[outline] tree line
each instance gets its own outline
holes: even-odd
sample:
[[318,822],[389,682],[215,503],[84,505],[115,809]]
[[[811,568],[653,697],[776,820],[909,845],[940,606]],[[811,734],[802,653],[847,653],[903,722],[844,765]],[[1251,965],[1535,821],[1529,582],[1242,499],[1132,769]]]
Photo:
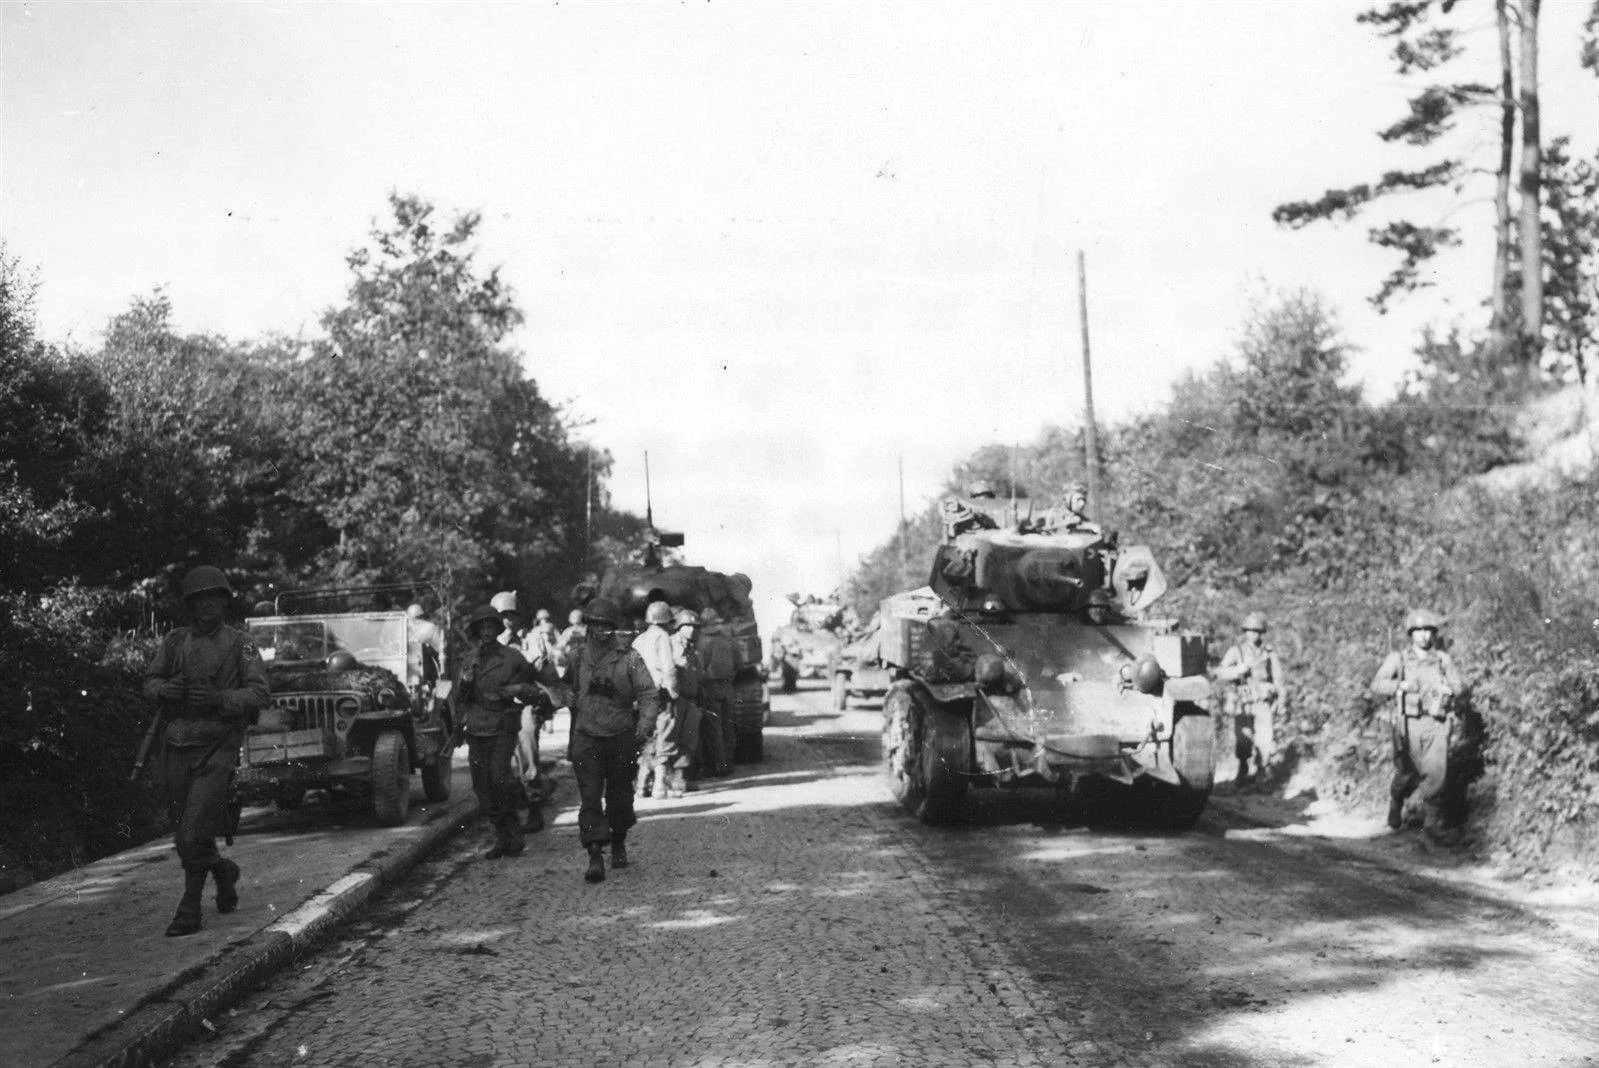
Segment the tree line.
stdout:
[[[156,291],[113,318],[96,346],[59,346],[39,337],[34,309],[39,280],[11,251],[0,248],[0,819],[0,865],[47,850],[56,831],[92,856],[122,843],[132,822],[157,818],[118,790],[148,712],[126,687],[154,633],[177,621],[176,581],[199,562],[223,566],[245,606],[286,589],[425,581],[441,592],[428,610],[457,609],[508,588],[552,609],[565,608],[573,586],[638,545],[644,521],[611,508],[605,487],[611,460],[531,378],[508,338],[523,316],[500,273],[475,261],[476,213],[446,219],[419,197],[394,195],[366,243],[348,255],[349,285],[311,340],[278,335],[242,340],[179,330],[171,300]],[[54,811],[67,825],[49,833],[37,819]]]

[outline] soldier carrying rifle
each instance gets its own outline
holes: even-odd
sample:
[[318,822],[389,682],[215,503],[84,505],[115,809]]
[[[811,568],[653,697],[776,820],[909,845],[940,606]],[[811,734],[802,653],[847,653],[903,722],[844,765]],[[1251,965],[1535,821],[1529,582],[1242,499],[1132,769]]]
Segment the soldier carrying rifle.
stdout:
[[1262,613],[1252,612],[1243,620],[1241,640],[1227,651],[1215,674],[1218,680],[1229,683],[1225,699],[1233,723],[1235,755],[1238,761],[1236,784],[1242,787],[1254,774],[1264,778],[1266,764],[1272,755],[1274,718],[1279,718],[1284,694],[1283,671],[1277,654],[1264,640],[1267,624]]
[[1424,828],[1429,837],[1451,844],[1459,835],[1456,812],[1445,812],[1446,791],[1452,784],[1449,752],[1457,726],[1453,701],[1462,688],[1461,678],[1450,656],[1438,646],[1438,632],[1446,618],[1428,610],[1420,609],[1410,612],[1405,623],[1411,645],[1388,655],[1373,678],[1370,689],[1374,696],[1395,698],[1393,727],[1395,771],[1390,790],[1389,826],[1397,831],[1402,825],[1405,800],[1416,793],[1425,808]]
[[246,632],[229,627],[223,621],[233,593],[225,575],[213,566],[192,569],[183,579],[182,596],[194,625],[175,629],[163,639],[145,673],[143,691],[160,709],[150,735],[161,733],[158,765],[185,879],[184,892],[166,936],[185,936],[201,930],[202,896],[208,873],[215,878],[217,911],[229,913],[238,906],[239,865],[219,854],[215,838],[227,832],[228,793],[245,729],[270,701],[268,678],[258,650]]

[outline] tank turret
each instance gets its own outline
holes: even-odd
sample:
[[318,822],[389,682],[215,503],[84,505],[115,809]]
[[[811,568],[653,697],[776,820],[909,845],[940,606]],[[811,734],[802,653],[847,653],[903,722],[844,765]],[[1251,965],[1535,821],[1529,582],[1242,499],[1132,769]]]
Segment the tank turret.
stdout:
[[928,587],[883,601],[880,655],[901,676],[885,697],[884,753],[890,785],[909,809],[928,822],[957,817],[970,786],[1052,785],[1070,797],[1102,796],[1110,786],[1125,807],[1176,829],[1193,825],[1202,813],[1212,783],[1214,758],[1204,640],[1148,613],[1168,587],[1151,551],[1145,546],[1122,547],[1088,523],[1056,528],[1033,522],[1013,505],[955,499],[944,504],[945,536],[934,553]]

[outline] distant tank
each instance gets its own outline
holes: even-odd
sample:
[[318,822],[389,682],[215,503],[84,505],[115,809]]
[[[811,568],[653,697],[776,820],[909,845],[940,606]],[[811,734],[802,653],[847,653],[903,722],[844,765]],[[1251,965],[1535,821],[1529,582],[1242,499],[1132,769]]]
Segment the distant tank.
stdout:
[[971,787],[1053,786],[1069,799],[1095,799],[1172,829],[1186,829],[1199,820],[1211,790],[1215,759],[1204,639],[1146,614],[1167,588],[1153,554],[1144,546],[1120,548],[1093,528],[1045,533],[1008,510],[954,498],[944,504],[945,536],[935,553],[928,587],[883,602],[879,656],[900,677],[885,695],[884,760],[889,785],[904,805],[924,823],[960,819]]
[[696,566],[663,563],[659,548],[682,546],[684,537],[679,533],[655,532],[652,527],[640,563],[613,570],[602,579],[597,592],[615,603],[635,631],[642,631],[645,608],[650,601],[663,599],[673,606],[701,612],[712,607],[724,620],[735,651],[736,674],[732,686],[736,732],[735,758],[741,762],[760,761],[763,756],[763,728],[770,710],[762,667],[762,645],[751,600],[752,580],[740,573],[728,574]]
[[774,629],[770,643],[771,669],[781,682],[782,693],[796,692],[798,679],[820,679],[829,677],[832,664],[840,648],[854,637],[851,626],[852,614],[837,601],[810,595],[789,594],[789,600],[794,606],[789,623]]

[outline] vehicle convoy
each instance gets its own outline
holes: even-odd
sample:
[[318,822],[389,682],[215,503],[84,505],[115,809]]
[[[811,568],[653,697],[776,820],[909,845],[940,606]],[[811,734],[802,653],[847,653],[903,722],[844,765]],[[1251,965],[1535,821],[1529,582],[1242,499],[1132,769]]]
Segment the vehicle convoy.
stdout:
[[763,728],[769,716],[769,702],[764,678],[761,641],[751,598],[752,582],[742,573],[727,574],[698,566],[663,563],[658,549],[683,545],[681,533],[659,533],[652,530],[640,563],[611,571],[602,579],[597,592],[615,603],[635,633],[643,630],[646,605],[652,600],[664,599],[675,608],[686,608],[702,614],[713,607],[727,628],[735,653],[735,674],[732,687],[735,730],[735,760],[751,763],[763,759]]
[[272,703],[246,732],[236,779],[239,803],[274,802],[284,810],[299,807],[309,790],[320,789],[334,795],[369,797],[379,822],[399,825],[409,811],[412,772],[419,771],[425,796],[434,802],[448,799],[451,782],[451,733],[446,705],[427,676],[412,690],[405,685],[412,621],[402,608],[363,609],[363,604],[392,603],[394,593],[414,590],[411,586],[328,589],[281,594],[271,605],[269,613],[246,620],[265,663],[272,691]]
[[[839,711],[846,711],[850,698],[877,699],[886,694],[895,678],[897,672],[883,661],[881,653],[882,613],[878,613],[868,624],[863,634],[836,649],[830,659],[831,697],[833,707]],[[911,594],[900,594],[889,600],[895,604],[884,611],[893,615],[898,609],[898,601]]]
[[945,537],[935,552],[929,589],[884,602],[880,642],[882,661],[905,674],[886,695],[883,752],[889,785],[905,806],[925,823],[960,818],[971,786],[1052,786],[1073,802],[1100,801],[1172,829],[1187,829],[1200,818],[1211,790],[1215,759],[1204,639],[1146,614],[1165,591],[1166,581],[1147,546],[1119,547],[1096,530],[1040,533],[1011,513],[996,520],[954,497],[945,503]]
[[846,611],[837,601],[821,599],[813,595],[802,598],[797,594],[790,594],[789,599],[794,606],[790,622],[774,630],[770,644],[772,672],[780,680],[783,693],[796,692],[798,679],[829,679],[834,656],[845,643]]

